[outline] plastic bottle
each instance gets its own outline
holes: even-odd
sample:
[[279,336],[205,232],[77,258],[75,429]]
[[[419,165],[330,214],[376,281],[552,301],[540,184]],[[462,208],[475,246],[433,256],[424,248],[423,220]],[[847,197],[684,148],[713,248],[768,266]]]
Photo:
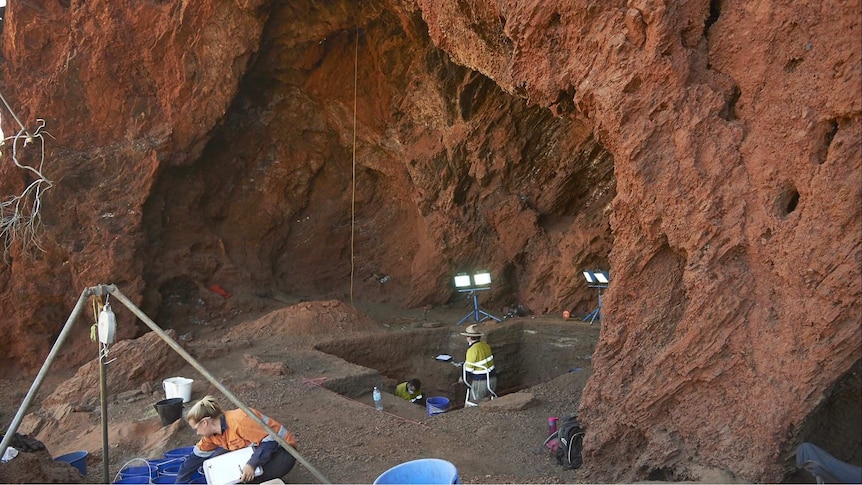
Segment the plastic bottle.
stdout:
[[549,428],[548,432],[549,436],[557,432],[558,418],[556,417],[549,417],[548,420],[548,428]]
[[[559,443],[558,438],[557,440],[556,435],[558,428],[558,417],[549,417],[548,420],[549,440],[547,443],[547,445],[553,453],[556,453]],[[554,439],[549,437],[554,436]]]
[[373,399],[375,407],[375,409],[379,411],[383,410],[382,397],[380,392],[376,385],[373,389]]

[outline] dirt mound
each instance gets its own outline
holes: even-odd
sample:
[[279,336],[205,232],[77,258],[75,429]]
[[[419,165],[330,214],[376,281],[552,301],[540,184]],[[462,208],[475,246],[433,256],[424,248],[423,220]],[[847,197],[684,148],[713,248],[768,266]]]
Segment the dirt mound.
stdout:
[[65,462],[54,461],[46,450],[19,453],[15,458],[0,466],[0,483],[83,483],[83,478],[77,469]]
[[342,335],[346,333],[370,331],[378,328],[374,320],[350,305],[336,300],[304,302],[271,312],[256,320],[233,327],[227,332],[226,337],[233,339],[246,339],[253,340],[263,335],[270,337],[285,335],[313,336],[318,335]]
[[[183,364],[182,358],[176,353],[155,332],[150,332],[137,339],[121,340],[111,347],[109,359],[117,359],[117,364],[112,366],[107,374],[107,386],[114,392],[121,392],[139,389],[144,383],[158,381],[164,376]],[[42,404],[46,407],[73,404],[89,407],[97,405],[99,397],[99,360],[93,360],[79,368],[75,376],[55,388]],[[176,332],[172,329],[167,329],[166,334],[173,339],[177,340]]]

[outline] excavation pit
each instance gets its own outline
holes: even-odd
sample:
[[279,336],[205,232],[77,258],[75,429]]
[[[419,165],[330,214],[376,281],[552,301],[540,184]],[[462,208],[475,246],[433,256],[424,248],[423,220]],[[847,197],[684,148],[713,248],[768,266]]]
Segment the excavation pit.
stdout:
[[[403,406],[393,394],[397,384],[413,378],[421,379],[424,396],[439,396],[449,398],[451,410],[461,409],[465,401],[466,387],[458,382],[462,367],[455,364],[463,362],[467,346],[466,338],[459,333],[465,331],[463,326],[430,329],[413,329],[325,342],[317,345],[315,349],[368,369],[369,371],[323,382],[326,388],[350,398],[371,404],[371,390],[375,385],[384,392],[384,408],[399,415],[411,408]],[[532,319],[521,319],[482,324],[483,338],[492,348],[498,373],[497,395],[501,396],[528,388],[569,372],[579,372],[590,368],[592,353],[598,339],[599,329],[591,326],[586,334],[583,328],[573,331],[575,325],[586,325],[579,322],[556,323]],[[424,413],[424,407],[415,406],[416,411],[407,414],[419,416]],[[439,360],[440,355],[452,355],[451,361]]]

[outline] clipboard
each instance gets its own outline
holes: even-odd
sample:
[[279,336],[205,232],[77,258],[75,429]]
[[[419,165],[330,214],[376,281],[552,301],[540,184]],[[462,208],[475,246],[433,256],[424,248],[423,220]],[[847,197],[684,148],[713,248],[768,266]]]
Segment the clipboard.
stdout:
[[[207,484],[212,485],[225,485],[236,484],[240,482],[242,466],[246,464],[253,454],[253,447],[249,446],[244,448],[222,454],[204,461],[202,465]],[[262,475],[264,470],[259,466],[254,469],[254,477]]]

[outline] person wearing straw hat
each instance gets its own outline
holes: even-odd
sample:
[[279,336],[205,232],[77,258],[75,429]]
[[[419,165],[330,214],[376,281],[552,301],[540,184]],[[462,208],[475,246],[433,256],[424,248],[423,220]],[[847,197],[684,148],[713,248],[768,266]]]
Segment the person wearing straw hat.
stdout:
[[460,335],[467,337],[468,347],[463,368],[463,372],[459,382],[467,384],[470,389],[467,405],[472,405],[489,397],[496,397],[495,391],[497,380],[493,354],[490,345],[480,340],[483,335],[476,324],[471,324]]

